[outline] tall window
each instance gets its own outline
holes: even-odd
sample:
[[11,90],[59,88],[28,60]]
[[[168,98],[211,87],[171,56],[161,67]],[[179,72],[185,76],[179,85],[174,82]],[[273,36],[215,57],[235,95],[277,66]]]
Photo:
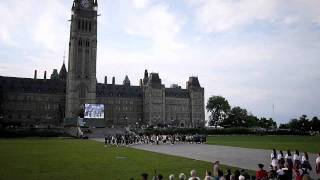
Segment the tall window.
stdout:
[[80,84],[79,91],[79,98],[86,98],[86,86],[82,84],[81,86]]

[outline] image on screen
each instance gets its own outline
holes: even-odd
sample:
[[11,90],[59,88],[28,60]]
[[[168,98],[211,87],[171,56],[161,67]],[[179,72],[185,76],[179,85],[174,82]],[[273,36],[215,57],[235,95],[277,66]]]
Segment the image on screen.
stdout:
[[104,116],[104,105],[102,104],[85,104],[85,114],[84,118],[93,119],[98,119],[102,118],[103,120]]

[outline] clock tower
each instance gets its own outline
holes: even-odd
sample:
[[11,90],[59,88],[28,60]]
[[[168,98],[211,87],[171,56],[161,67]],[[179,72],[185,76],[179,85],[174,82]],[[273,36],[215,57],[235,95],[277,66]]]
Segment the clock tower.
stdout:
[[78,117],[86,103],[96,103],[96,67],[97,45],[97,11],[98,5],[97,0],[74,0],[72,8],[71,24],[70,29],[69,51],[68,64],[68,72],[66,94],[66,118],[73,118]]

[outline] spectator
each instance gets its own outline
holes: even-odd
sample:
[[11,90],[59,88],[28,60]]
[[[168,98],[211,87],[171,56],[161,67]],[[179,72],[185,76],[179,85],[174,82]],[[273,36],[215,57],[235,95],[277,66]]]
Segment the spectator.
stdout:
[[228,169],[224,177],[225,177],[226,180],[230,180],[232,178],[230,176],[232,175],[231,170],[232,169]]
[[259,180],[264,179],[262,178],[268,177],[268,172],[267,174],[266,170],[262,169],[264,168],[264,165],[262,164],[258,164],[258,170],[256,172],[256,179]]
[[311,177],[308,175],[303,175],[303,176],[302,180],[311,180]]
[[250,179],[250,175],[243,169],[241,169],[240,172],[241,175],[245,177],[245,179]]
[[198,178],[197,175],[197,174],[195,170],[191,170],[190,172],[191,178],[190,176],[189,180],[200,180],[199,176]]
[[207,180],[212,180],[215,178],[212,177],[212,173],[207,171],[206,170],[206,174],[204,179]]
[[163,177],[160,173],[158,176],[158,180],[163,180]]
[[245,180],[246,178],[242,175],[240,175],[239,178],[239,180]]
[[231,174],[230,176],[230,180],[236,180],[234,175]]
[[302,180],[303,176],[303,169],[302,171],[301,166],[299,163],[296,168],[295,167],[294,172],[295,180]]
[[217,178],[218,180],[222,175],[223,177],[223,172],[219,169],[220,165],[220,163],[221,162],[217,161],[214,163],[213,170],[213,177]]
[[285,167],[280,169],[277,171],[278,175],[279,176],[277,176],[279,180],[286,180],[290,179],[291,180],[292,178],[292,173],[290,170],[289,172],[288,165],[289,164],[285,163]]
[[276,170],[272,168],[274,167],[272,166],[270,166],[270,170],[268,174],[268,179],[271,180],[276,180]]
[[186,180],[186,177],[184,173],[180,173],[179,178],[179,180]]
[[318,153],[318,157],[316,159],[316,174],[320,174],[320,153]]
[[140,176],[142,176],[142,180],[148,180],[148,174],[146,173],[144,173]]
[[173,174],[172,174],[170,175],[169,176],[169,180],[174,180],[174,178],[175,178]]
[[238,180],[240,175],[240,171],[237,169],[236,171],[235,169],[234,175],[234,179],[237,180]]

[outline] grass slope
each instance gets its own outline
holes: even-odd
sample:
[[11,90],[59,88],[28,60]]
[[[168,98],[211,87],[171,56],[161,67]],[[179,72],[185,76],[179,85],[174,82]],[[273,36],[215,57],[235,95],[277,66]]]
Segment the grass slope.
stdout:
[[191,169],[196,169],[199,174],[202,178],[206,170],[211,170],[212,166],[210,163],[155,153],[128,148],[123,147],[119,148],[113,147],[105,148],[102,143],[92,141],[69,139],[30,139],[0,139],[0,180],[31,179],[55,179],[59,180],[68,179],[107,179],[105,180],[128,179],[133,178],[137,180],[142,172],[146,172],[150,175],[153,175],[155,169],[165,177],[172,173],[176,175],[181,172],[188,174]]
[[305,151],[314,153],[318,153],[320,150],[320,136],[240,136],[234,136],[211,136],[207,138],[208,144],[221,145],[239,147],[251,148],[264,149],[272,149],[274,148],[278,150],[285,150],[289,149],[292,150],[297,149],[302,152]]

